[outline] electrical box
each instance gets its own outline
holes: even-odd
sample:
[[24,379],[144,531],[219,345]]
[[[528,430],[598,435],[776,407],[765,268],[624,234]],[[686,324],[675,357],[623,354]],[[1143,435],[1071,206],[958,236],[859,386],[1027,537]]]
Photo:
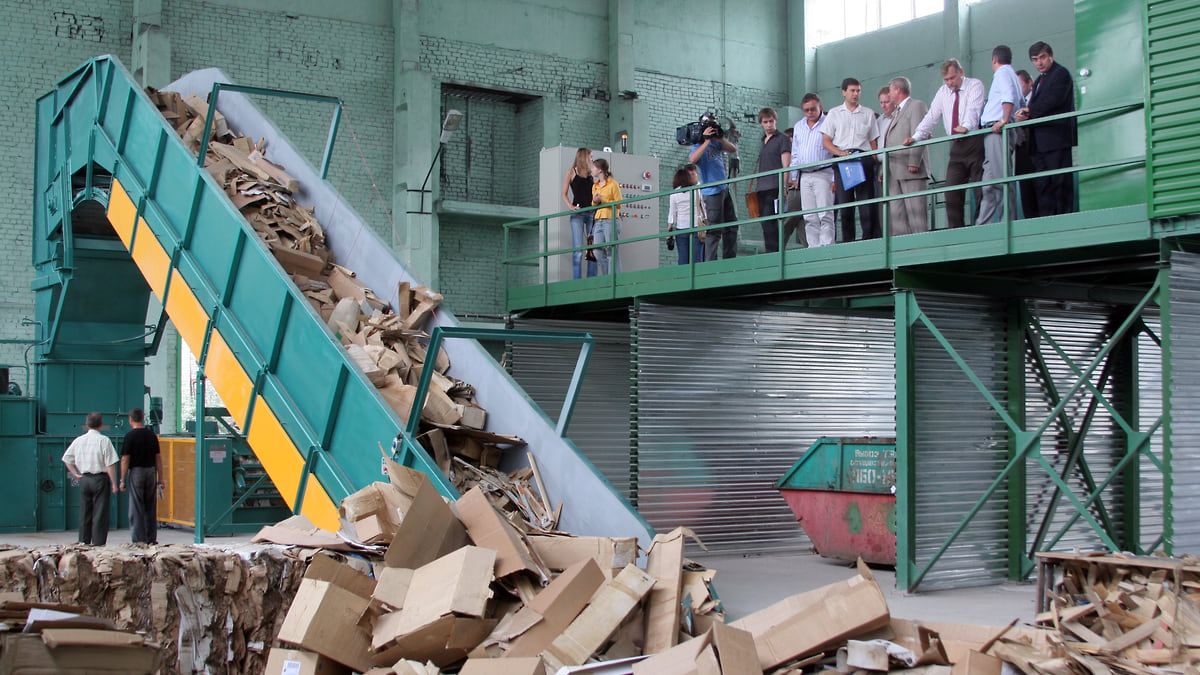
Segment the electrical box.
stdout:
[[[625,199],[659,192],[659,161],[656,157],[592,150],[593,159],[606,159]],[[560,212],[568,208],[562,198],[563,179],[574,162],[577,147],[556,146],[540,152],[539,193],[539,213],[546,214]],[[613,236],[619,239],[658,233],[660,226],[659,199],[654,199],[621,205],[620,230]],[[613,272],[624,272],[656,268],[659,264],[659,248],[665,245],[662,240],[645,240],[614,247]],[[572,247],[569,217],[563,216],[544,222],[539,229],[539,242],[546,241],[550,251]],[[569,253],[541,260],[550,262],[547,277],[549,282],[572,279],[572,258]]]

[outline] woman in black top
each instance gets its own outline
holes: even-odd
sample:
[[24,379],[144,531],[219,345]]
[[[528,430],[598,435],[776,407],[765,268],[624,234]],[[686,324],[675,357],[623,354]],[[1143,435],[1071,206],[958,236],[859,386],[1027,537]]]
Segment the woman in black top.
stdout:
[[[563,185],[562,198],[570,209],[576,210],[592,205],[592,188],[593,180],[590,174],[590,168],[592,160],[591,151],[586,148],[579,148],[576,153],[574,164],[565,174]],[[570,223],[573,248],[585,246],[591,236],[594,211],[575,213],[570,216]],[[581,279],[582,265],[585,254],[584,250],[572,252],[573,279]],[[587,277],[596,276],[597,271],[594,256],[588,251]]]

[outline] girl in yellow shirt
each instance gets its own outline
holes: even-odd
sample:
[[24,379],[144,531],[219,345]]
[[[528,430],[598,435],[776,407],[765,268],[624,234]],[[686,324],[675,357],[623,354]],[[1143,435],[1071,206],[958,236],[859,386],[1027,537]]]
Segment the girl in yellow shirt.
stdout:
[[[591,175],[593,179],[592,192],[592,203],[596,205],[619,201],[623,199],[619,186],[612,177],[607,159],[596,159],[592,162]],[[617,236],[616,224],[619,218],[619,207],[596,209],[593,230],[593,244],[597,245],[613,241]],[[602,275],[609,273],[612,246],[603,246],[595,249],[598,273]]]

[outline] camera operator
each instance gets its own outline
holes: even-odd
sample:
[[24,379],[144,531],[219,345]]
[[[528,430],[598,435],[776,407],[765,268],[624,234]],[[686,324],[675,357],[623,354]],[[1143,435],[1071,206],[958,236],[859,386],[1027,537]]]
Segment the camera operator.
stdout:
[[[723,133],[715,119],[706,113],[700,120],[704,125],[702,142],[693,145],[688,161],[698,166],[702,184],[717,182],[727,179],[722,153],[735,153],[738,147],[722,137]],[[732,222],[737,220],[733,202],[726,184],[701,187],[705,211],[710,225]],[[709,230],[705,239],[705,261],[718,260],[718,247],[721,251],[721,257],[727,259],[737,256],[737,226]]]

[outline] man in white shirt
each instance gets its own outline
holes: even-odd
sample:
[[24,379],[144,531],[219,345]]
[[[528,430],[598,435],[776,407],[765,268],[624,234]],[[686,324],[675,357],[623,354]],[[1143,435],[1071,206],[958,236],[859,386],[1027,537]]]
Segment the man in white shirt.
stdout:
[[[1010,120],[1015,110],[1020,109],[1023,98],[1021,82],[1011,64],[1012,52],[1008,46],[1000,45],[993,48],[992,61],[993,78],[981,116],[981,128],[991,128],[993,133],[984,137],[983,181],[1002,179],[1005,166],[1010,166],[1013,143],[1011,134],[1005,147],[1003,143],[1001,130]],[[984,186],[977,223],[986,224],[999,219],[1003,212],[1000,204],[1006,202],[1010,217],[1015,217],[1016,193],[1016,183],[1008,185],[1008,200],[1004,199],[1004,185]]]
[[[856,78],[845,78],[841,84],[844,103],[830,110],[827,115],[822,130],[824,148],[836,157],[841,157],[877,149],[878,130],[873,109],[860,105],[861,85]],[[834,175],[837,188],[835,203],[842,204],[875,198],[875,161],[859,161],[865,180],[847,189],[843,184],[842,170],[835,166]],[[874,204],[857,206],[862,222],[862,239],[868,239],[881,237],[879,224],[875,217],[876,208]],[[840,209],[843,241],[855,241],[855,219],[853,207]]]
[[[834,200],[834,171],[830,164],[810,166],[831,159],[832,155],[824,146],[824,137],[822,129],[826,119],[819,96],[814,93],[808,93],[802,98],[801,107],[804,117],[794,126],[789,165],[795,167],[807,166],[789,174],[788,190],[789,194],[788,211],[794,211],[833,206]],[[823,210],[803,215],[805,237],[809,247],[825,246],[835,242],[834,214],[832,210]],[[799,218],[794,217],[785,222],[784,241],[788,240],[791,234],[799,225]]]
[[[939,88],[927,113],[912,136],[904,141],[905,146],[932,137],[932,130],[938,119],[942,120],[947,135],[962,135],[978,129],[985,98],[982,80],[966,77],[960,62],[956,59],[949,59],[942,64],[941,69],[944,85]],[[952,142],[946,176],[946,185],[951,186],[978,181],[982,178],[983,147],[982,136],[956,139]],[[955,190],[946,193],[946,209],[948,225],[953,228],[963,227],[965,223],[964,213],[965,191]]]
[[87,432],[73,440],[61,458],[74,481],[78,481],[81,489],[80,506],[79,543],[104,547],[108,534],[110,505],[110,494],[117,494],[116,464],[119,460],[111,441],[99,431],[103,425],[101,413],[89,413],[86,419]]

